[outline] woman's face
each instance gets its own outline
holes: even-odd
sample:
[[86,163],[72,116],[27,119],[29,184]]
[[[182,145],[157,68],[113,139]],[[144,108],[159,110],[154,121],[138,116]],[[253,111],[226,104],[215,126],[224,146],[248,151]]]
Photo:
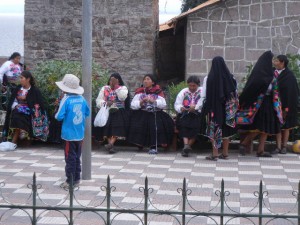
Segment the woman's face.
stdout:
[[154,83],[151,79],[150,77],[146,76],[143,81],[143,86],[147,88],[152,87]]
[[197,90],[199,86],[195,83],[192,82],[188,83],[188,85],[189,91],[193,93],[197,91]]
[[26,87],[30,86],[30,78],[25,78],[25,77],[21,75],[20,78],[20,83],[22,87]]
[[15,64],[19,64],[20,62],[21,57],[19,56],[18,56],[13,59],[12,60],[13,63]]

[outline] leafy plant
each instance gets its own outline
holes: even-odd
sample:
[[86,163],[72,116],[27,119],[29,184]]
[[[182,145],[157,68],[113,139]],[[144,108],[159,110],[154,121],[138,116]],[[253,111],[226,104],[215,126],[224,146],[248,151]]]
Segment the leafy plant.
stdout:
[[298,82],[298,86],[300,86],[300,55],[298,54],[294,55],[288,54],[287,55],[289,62],[288,66],[291,71],[293,71],[293,72],[296,77]]
[[173,84],[168,85],[167,90],[168,95],[167,98],[169,114],[173,116],[175,116],[176,112],[174,108],[174,104],[176,100],[176,98],[179,92],[183,89],[187,87],[187,85],[186,81],[183,81],[178,84]]
[[246,65],[247,70],[247,74],[242,78],[240,82],[238,82],[238,93],[240,94],[243,90],[248,79],[254,66],[255,65],[251,64],[247,66]]
[[[57,81],[61,81],[65,74],[73,74],[80,78],[82,77],[82,67],[81,62],[76,61],[58,60],[50,60],[43,62],[39,63],[33,72],[38,87],[41,91],[44,97],[46,105],[47,106],[49,115],[53,115],[55,108],[54,104],[56,100],[59,96],[59,90],[55,83]],[[92,70],[92,105],[95,106],[95,100],[98,94],[101,87],[106,84],[109,76],[108,71],[102,68],[99,64],[93,63]]]

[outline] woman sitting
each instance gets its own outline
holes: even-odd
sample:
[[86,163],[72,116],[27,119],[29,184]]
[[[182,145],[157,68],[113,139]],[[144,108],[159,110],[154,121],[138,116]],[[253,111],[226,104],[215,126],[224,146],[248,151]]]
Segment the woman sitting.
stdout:
[[188,152],[192,149],[191,147],[195,141],[197,135],[200,131],[201,122],[199,110],[200,106],[200,101],[201,94],[200,81],[197,76],[190,76],[187,80],[188,87],[180,91],[176,98],[175,102],[174,107],[178,114],[176,120],[176,124],[179,131],[179,137],[183,139],[184,143],[184,147],[181,153],[183,157],[188,157]]
[[39,139],[43,141],[47,141],[48,131],[48,121],[43,102],[43,98],[41,93],[37,87],[35,87],[35,83],[34,79],[32,75],[29,71],[22,71],[20,78],[20,84],[22,85],[17,86],[12,94],[8,105],[8,109],[4,126],[3,131],[3,137],[12,142],[2,142],[0,146],[3,150],[14,150],[17,146],[18,140],[21,140],[34,138]]
[[162,111],[166,106],[166,103],[163,92],[160,88],[156,83],[155,78],[151,75],[145,75],[143,81],[143,86],[137,89],[134,97],[131,103],[131,108],[133,111],[131,114],[130,128],[129,131],[128,141],[139,146],[140,150],[145,146],[150,146],[149,154],[157,154],[157,146],[160,145],[164,147],[171,143],[174,131],[174,123],[171,117],[166,113]]
[[96,138],[101,140],[104,138],[108,138],[108,144],[105,145],[106,150],[111,154],[114,154],[116,151],[114,147],[114,144],[119,136],[120,137],[126,138],[129,124],[129,111],[126,109],[129,109],[129,105],[130,101],[127,88],[125,85],[119,73],[113,73],[110,77],[107,85],[101,88],[100,92],[96,100],[97,108],[105,107],[105,103],[109,108],[110,106],[110,111],[108,119],[106,125],[103,127],[94,129]]

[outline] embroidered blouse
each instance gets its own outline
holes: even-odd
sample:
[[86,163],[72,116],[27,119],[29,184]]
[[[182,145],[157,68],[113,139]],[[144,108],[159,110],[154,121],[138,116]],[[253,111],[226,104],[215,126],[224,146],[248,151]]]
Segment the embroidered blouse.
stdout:
[[[30,110],[26,100],[27,99],[23,100],[18,100],[16,97],[13,103],[11,108],[12,110],[18,105],[19,105],[17,109],[18,111],[18,112],[28,115],[30,115]],[[19,96],[27,96],[28,92],[30,89],[31,88],[26,89],[22,87],[21,88],[18,92],[17,94],[17,98]]]
[[[165,109],[166,107],[166,103],[165,98],[162,97],[157,95],[158,94],[151,94],[139,93],[141,94],[136,94],[133,99],[131,103],[131,109],[136,110],[140,110],[138,109],[146,110],[148,106],[153,107],[160,109]],[[140,101],[147,97],[151,98],[156,101],[155,102],[151,104],[151,103],[144,102],[142,106],[140,105]]]
[[14,64],[11,60],[7,61],[0,67],[0,83],[1,81],[2,83],[4,74],[6,74],[8,81],[8,82],[12,83],[16,83],[14,82],[18,81],[19,77],[22,72],[22,67],[18,64]]
[[194,93],[190,92],[189,88],[185,88],[179,92],[179,93],[176,98],[176,100],[174,106],[176,112],[181,113],[181,108],[183,107],[187,108],[191,105],[195,105],[195,110],[200,112],[201,111],[200,106],[200,100],[202,88],[200,86]]
[[125,108],[125,101],[128,95],[128,90],[126,86],[119,86],[115,89],[111,89],[111,87],[107,85],[107,86],[102,87],[96,100],[96,105],[99,109],[104,104],[102,103],[109,101],[113,102],[113,106],[117,107],[118,108]]

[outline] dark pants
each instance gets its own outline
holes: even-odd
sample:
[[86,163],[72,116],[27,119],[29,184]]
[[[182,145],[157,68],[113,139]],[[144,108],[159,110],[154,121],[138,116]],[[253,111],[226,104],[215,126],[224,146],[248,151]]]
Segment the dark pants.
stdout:
[[76,182],[80,180],[81,167],[81,163],[80,159],[81,155],[81,151],[82,141],[65,141],[65,160],[66,164],[65,169],[67,180],[65,180],[69,183],[71,182],[71,178],[73,175],[73,182]]

